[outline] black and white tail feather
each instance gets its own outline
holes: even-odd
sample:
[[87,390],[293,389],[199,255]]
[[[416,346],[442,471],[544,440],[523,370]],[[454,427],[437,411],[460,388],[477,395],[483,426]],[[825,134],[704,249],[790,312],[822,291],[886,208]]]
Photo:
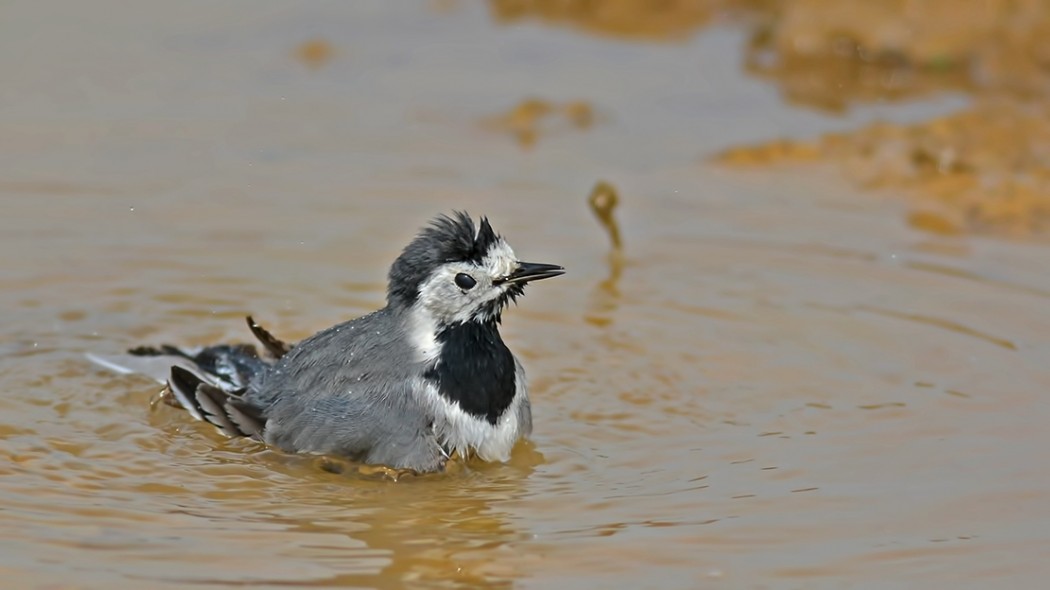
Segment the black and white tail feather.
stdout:
[[124,355],[103,356],[89,353],[87,358],[99,365],[122,374],[140,373],[150,377],[167,386],[161,398],[165,403],[185,409],[196,419],[208,422],[230,437],[248,437],[261,440],[266,421],[259,408],[246,402],[243,396],[252,380],[260,376],[277,360],[292,349],[292,345],[278,339],[248,316],[246,320],[250,329],[265,351],[265,356],[260,356],[255,347],[247,344],[221,345],[189,349],[166,345],[155,347],[142,346],[131,349]]
[[234,437],[249,437],[261,440],[265,422],[258,408],[246,403],[243,398],[244,389],[228,390],[204,381],[198,374],[179,366],[173,366],[168,381],[168,387],[178,404],[197,418],[211,423],[227,436]]

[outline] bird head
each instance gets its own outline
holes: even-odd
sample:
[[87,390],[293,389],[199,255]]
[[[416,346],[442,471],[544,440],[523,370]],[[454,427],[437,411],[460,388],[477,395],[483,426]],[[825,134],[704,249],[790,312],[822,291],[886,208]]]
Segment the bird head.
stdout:
[[559,265],[520,262],[507,242],[493,230],[487,218],[482,217],[478,227],[464,211],[439,216],[420,232],[393,264],[389,272],[388,305],[425,311],[438,325],[451,325],[457,323],[499,321],[505,305],[522,295],[527,282],[558,276],[565,272]]

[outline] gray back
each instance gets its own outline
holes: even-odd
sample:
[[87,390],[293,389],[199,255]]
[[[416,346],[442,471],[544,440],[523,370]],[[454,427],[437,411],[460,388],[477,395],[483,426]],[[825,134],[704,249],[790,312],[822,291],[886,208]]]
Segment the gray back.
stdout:
[[253,383],[248,394],[248,402],[261,408],[267,419],[265,441],[288,451],[338,454],[363,461],[416,469],[431,469],[444,458],[430,431],[431,419],[411,389],[423,373],[423,364],[403,331],[403,312],[385,308],[366,316],[334,326],[298,343],[264,376]]

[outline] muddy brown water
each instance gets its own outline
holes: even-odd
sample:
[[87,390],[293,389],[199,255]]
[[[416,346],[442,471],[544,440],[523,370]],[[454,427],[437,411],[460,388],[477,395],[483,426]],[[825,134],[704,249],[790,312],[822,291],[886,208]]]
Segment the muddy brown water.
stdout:
[[[9,588],[456,587],[585,588],[832,588],[1041,587],[1050,571],[1050,479],[1045,460],[1050,441],[1050,251],[1041,243],[926,235],[907,228],[903,202],[856,192],[832,172],[734,171],[703,164],[704,156],[736,143],[782,134],[822,132],[879,116],[915,119],[959,106],[953,97],[857,110],[835,118],[782,105],[776,91],[739,72],[740,34],[715,28],[679,44],[630,44],[532,24],[500,27],[480,5],[238,2],[7,4],[0,25],[0,319],[0,575]],[[534,287],[505,318],[505,337],[527,365],[534,403],[536,434],[506,465],[472,465],[450,474],[391,482],[328,473],[311,460],[224,438],[170,407],[150,408],[154,383],[95,370],[81,355],[161,342],[193,344],[247,339],[241,316],[250,312],[280,336],[293,339],[382,305],[386,267],[415,230],[433,214],[454,208],[487,214],[524,259],[565,264],[570,274]],[[480,122],[529,97],[589,101],[604,118],[590,129],[552,129],[528,149]],[[613,256],[584,199],[597,179],[610,180],[621,192],[622,256]],[[295,47],[323,39],[327,62],[304,64]]]

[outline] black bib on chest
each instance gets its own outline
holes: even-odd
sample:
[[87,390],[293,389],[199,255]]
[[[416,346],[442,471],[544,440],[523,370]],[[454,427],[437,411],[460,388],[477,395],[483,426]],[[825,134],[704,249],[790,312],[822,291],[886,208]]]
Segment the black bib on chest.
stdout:
[[450,326],[436,335],[442,346],[438,362],[426,372],[425,377],[436,385],[441,395],[450,401],[457,402],[462,410],[475,417],[487,420],[490,424],[494,424],[511,403],[515,394],[515,364],[513,356],[501,338],[494,321],[483,323],[470,321]]

